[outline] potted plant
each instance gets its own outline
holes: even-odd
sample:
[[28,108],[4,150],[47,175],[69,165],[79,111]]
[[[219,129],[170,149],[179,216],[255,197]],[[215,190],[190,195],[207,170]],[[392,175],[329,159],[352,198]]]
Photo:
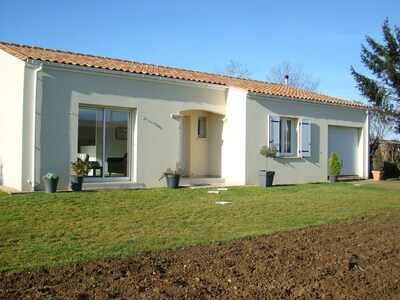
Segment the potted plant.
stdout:
[[76,162],[71,162],[71,167],[74,174],[70,176],[71,180],[71,189],[74,191],[81,191],[83,182],[84,176],[88,174],[88,173],[91,168],[91,163],[78,158]]
[[375,181],[379,181],[383,178],[384,172],[384,163],[382,154],[378,149],[374,154],[372,164],[372,172],[373,178]]
[[176,165],[175,169],[173,171],[171,168],[167,168],[163,173],[162,171],[162,175],[159,180],[161,180],[165,177],[167,181],[167,185],[169,189],[175,189],[179,187],[179,185],[180,177],[188,174],[188,170],[183,167],[181,163],[177,162]]
[[266,159],[266,169],[264,170],[259,170],[259,180],[260,186],[264,187],[268,187],[272,186],[275,173],[275,171],[268,171],[268,159],[271,158],[275,158],[277,153],[277,148],[274,147],[262,146],[260,150],[260,154],[263,155]]
[[59,176],[55,173],[52,173],[50,172],[43,176],[45,191],[47,193],[55,193],[57,189],[57,185],[59,180]]
[[338,181],[338,177],[340,174],[341,166],[341,162],[336,152],[334,150],[331,154],[331,155],[328,162],[328,168],[329,178],[330,182],[336,182]]

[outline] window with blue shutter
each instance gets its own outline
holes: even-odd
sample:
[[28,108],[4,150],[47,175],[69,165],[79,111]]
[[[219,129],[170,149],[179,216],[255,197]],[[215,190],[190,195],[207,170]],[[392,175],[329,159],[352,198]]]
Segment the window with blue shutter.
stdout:
[[278,154],[280,151],[280,117],[278,116],[269,116],[269,147],[274,147],[278,149]]
[[285,157],[311,157],[311,121],[308,119],[300,118],[300,119],[281,116],[269,116],[268,142],[270,147],[274,147],[278,149],[277,156]]
[[310,157],[311,155],[311,121],[308,119],[304,119],[304,118],[299,120],[300,128],[299,133],[300,131],[300,157]]

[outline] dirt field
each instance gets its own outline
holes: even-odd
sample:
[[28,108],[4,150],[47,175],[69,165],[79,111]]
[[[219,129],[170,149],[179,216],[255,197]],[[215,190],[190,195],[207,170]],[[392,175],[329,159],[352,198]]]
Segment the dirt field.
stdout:
[[20,273],[7,273],[0,276],[0,299],[280,299],[400,299],[400,211],[391,211],[367,216],[338,224],[320,226],[254,239],[246,239],[231,243],[189,248],[121,259],[102,259],[51,269],[44,269]]

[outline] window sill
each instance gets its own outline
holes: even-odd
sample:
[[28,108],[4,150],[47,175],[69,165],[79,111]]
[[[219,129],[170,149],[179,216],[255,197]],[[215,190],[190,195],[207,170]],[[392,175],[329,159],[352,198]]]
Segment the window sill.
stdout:
[[276,158],[283,159],[300,159],[303,157],[293,156],[276,156]]

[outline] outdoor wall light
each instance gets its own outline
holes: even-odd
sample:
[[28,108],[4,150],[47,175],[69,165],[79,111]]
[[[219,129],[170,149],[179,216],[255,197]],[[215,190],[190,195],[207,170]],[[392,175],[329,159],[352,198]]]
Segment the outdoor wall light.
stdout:
[[171,119],[179,120],[183,117],[181,115],[177,114],[170,114]]

